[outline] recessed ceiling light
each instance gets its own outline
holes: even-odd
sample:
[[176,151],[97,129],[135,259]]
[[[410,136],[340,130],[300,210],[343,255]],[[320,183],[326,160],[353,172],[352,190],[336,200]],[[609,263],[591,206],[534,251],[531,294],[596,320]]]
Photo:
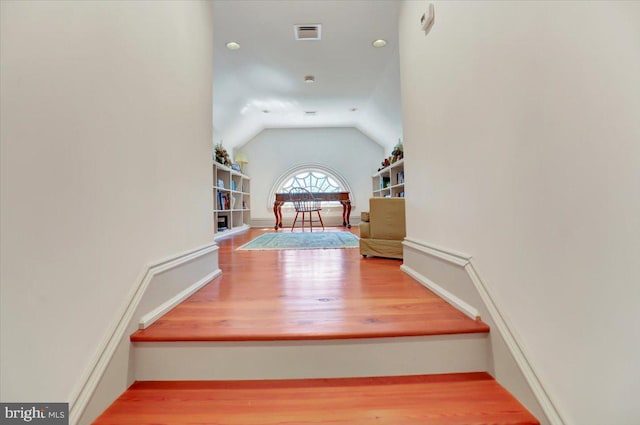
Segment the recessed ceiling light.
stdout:
[[358,109],[354,107],[354,108],[349,109],[351,110],[349,111],[354,112],[358,111]]
[[240,48],[240,44],[236,42],[232,41],[227,43],[226,42],[226,47],[230,50],[237,50]]
[[386,40],[382,39],[378,39],[372,42],[373,47],[380,48],[386,46],[387,43]]
[[312,75],[306,75],[304,78],[304,82],[307,83],[314,83],[315,81],[315,77]]
[[270,113],[270,110],[266,109],[262,110],[262,112],[266,114]]

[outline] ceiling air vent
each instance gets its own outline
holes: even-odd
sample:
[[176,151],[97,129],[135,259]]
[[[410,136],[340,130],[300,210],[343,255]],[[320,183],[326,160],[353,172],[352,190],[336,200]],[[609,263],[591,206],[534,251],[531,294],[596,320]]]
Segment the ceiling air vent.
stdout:
[[321,24],[299,24],[294,26],[294,34],[296,40],[321,40]]
[[307,116],[315,116],[317,115],[317,111],[304,111],[304,115]]

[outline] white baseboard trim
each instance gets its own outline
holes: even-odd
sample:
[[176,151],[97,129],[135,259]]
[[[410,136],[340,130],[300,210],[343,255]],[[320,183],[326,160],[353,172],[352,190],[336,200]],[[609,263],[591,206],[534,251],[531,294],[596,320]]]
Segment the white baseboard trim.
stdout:
[[[403,244],[422,253],[441,259],[464,269],[469,277],[496,326],[508,349],[522,373],[541,407],[552,425],[565,425],[566,422],[544,388],[531,363],[521,342],[514,332],[508,321],[495,302],[488,288],[481,278],[471,256],[411,238],[406,238]],[[412,270],[403,265],[404,269]],[[416,279],[421,282],[421,279]],[[443,297],[450,302],[447,298]]]
[[[273,229],[275,224],[275,218],[257,218],[251,220],[251,228],[266,228]],[[326,227],[338,227],[342,226],[342,216],[326,217],[323,213],[323,220]],[[361,221],[358,213],[358,217],[350,217],[350,223],[352,227],[357,227]],[[285,217],[283,220],[284,221],[283,228],[284,229],[290,228],[292,223],[292,218]]]
[[214,240],[218,240],[229,236],[241,233],[249,229],[250,228],[248,224],[244,224],[244,225],[227,230],[215,233]]
[[221,275],[223,270],[218,269],[217,270],[209,274],[197,282],[193,284],[153,310],[142,317],[139,323],[139,329],[145,329],[177,305],[179,304],[212,280]]
[[487,287],[482,280],[476,268],[471,260],[468,264],[464,267],[493,319],[509,350],[513,356],[536,398],[540,404],[551,424],[556,425],[564,425],[567,423],[560,414],[557,408],[544,388],[533,367],[531,364],[522,344],[516,336],[502,313],[496,304]]
[[122,339],[135,311],[154,276],[219,249],[213,241],[212,243],[181,253],[147,265],[143,270],[138,279],[138,284],[134,287],[129,295],[127,304],[122,309],[116,321],[108,332],[107,336],[99,346],[89,367],[83,374],[70,398],[69,424],[74,425],[79,421],[119,344]]
[[457,309],[469,317],[475,320],[480,320],[480,315],[477,309],[473,307],[464,301],[427,278],[413,269],[403,264],[400,269],[404,272],[435,293]]
[[252,217],[250,225],[253,228],[268,228],[273,229],[275,224],[275,218],[266,219],[262,218],[253,219]]
[[448,250],[444,248],[408,237],[403,240],[403,245],[410,247],[422,252],[462,267],[466,266],[472,258],[470,255],[460,253],[452,250]]

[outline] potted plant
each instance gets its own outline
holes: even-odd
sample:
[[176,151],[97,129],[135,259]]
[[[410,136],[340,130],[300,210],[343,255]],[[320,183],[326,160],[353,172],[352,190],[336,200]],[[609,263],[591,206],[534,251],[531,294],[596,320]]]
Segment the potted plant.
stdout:
[[229,154],[224,147],[223,148],[222,141],[214,146],[214,157],[215,161],[226,166],[231,166],[231,162],[229,158]]

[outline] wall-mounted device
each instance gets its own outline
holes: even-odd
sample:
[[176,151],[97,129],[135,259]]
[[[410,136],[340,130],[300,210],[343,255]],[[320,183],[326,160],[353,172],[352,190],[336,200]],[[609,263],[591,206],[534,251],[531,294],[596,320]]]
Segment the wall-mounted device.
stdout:
[[422,15],[420,19],[420,25],[426,36],[430,30],[433,25],[435,16],[434,11],[434,7],[433,3],[429,3],[426,11]]

